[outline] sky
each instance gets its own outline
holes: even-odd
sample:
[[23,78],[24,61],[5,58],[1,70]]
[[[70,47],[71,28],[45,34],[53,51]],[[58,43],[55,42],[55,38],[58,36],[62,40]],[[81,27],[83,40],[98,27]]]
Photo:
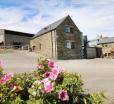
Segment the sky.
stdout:
[[112,36],[114,37],[114,0],[0,0],[0,29],[7,29],[24,32],[36,34],[40,29],[68,15],[70,15],[73,20],[81,32],[83,32],[83,35],[87,35],[88,37],[88,39],[93,39],[98,37],[98,35],[109,36],[109,37]]

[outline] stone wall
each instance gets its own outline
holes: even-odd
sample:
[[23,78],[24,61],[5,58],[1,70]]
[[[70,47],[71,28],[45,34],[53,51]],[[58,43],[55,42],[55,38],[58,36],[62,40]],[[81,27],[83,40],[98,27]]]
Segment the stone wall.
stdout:
[[30,44],[31,44],[32,51],[36,52],[37,53],[42,56],[46,57],[47,58],[56,58],[57,57],[56,54],[56,40],[55,39],[56,31],[53,31],[46,33],[42,35],[31,40]]
[[[82,58],[81,51],[82,51],[81,40],[81,33],[74,23],[70,18],[68,18],[57,28],[56,32],[57,30],[57,38],[58,36],[57,41],[57,49],[58,59],[78,59]],[[67,49],[65,46],[65,42],[66,40],[70,40],[75,42],[75,49]],[[64,31],[64,27],[67,26],[74,28],[73,29],[73,33],[65,33]]]

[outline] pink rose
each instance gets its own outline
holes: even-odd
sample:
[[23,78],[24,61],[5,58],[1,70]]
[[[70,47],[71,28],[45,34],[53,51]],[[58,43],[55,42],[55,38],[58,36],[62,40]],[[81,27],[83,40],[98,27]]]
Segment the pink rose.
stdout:
[[6,84],[7,81],[12,80],[10,79],[14,76],[13,75],[12,73],[8,73],[4,75],[0,80],[0,84]]
[[59,94],[59,98],[61,101],[65,101],[69,100],[69,98],[68,94],[66,90],[60,90]]

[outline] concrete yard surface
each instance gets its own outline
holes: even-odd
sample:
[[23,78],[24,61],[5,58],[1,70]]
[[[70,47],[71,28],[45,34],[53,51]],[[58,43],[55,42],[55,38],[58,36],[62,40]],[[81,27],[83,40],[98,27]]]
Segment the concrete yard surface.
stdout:
[[[80,73],[84,82],[84,88],[88,90],[86,91],[92,92],[99,91],[103,91],[106,97],[106,99],[105,104],[114,104],[114,60],[112,59],[91,59],[87,60],[83,59],[84,60],[56,60],[56,61],[61,67],[65,69],[65,71],[72,72],[76,72]],[[23,51],[14,51],[16,52],[0,54],[0,59],[2,62],[4,70],[4,72],[12,72],[16,73],[25,72],[29,72],[35,70],[36,70],[37,60],[39,56],[39,55],[36,54],[31,52]]]
[[82,78],[82,79],[84,82],[84,88],[85,88],[90,92],[101,91],[105,94],[106,98],[105,100],[105,104],[114,104],[114,86],[113,88],[114,84],[114,60],[102,59],[93,59],[89,60],[72,60],[62,61],[58,61],[58,64],[65,68],[68,72],[77,72],[81,74]]

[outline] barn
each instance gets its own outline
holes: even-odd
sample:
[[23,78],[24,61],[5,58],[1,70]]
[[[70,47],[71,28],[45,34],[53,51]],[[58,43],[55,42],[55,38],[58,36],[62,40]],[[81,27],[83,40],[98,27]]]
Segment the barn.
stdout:
[[30,39],[35,35],[33,34],[27,33],[15,31],[4,29],[0,29],[0,47],[11,48],[20,48],[28,46],[30,43]]

